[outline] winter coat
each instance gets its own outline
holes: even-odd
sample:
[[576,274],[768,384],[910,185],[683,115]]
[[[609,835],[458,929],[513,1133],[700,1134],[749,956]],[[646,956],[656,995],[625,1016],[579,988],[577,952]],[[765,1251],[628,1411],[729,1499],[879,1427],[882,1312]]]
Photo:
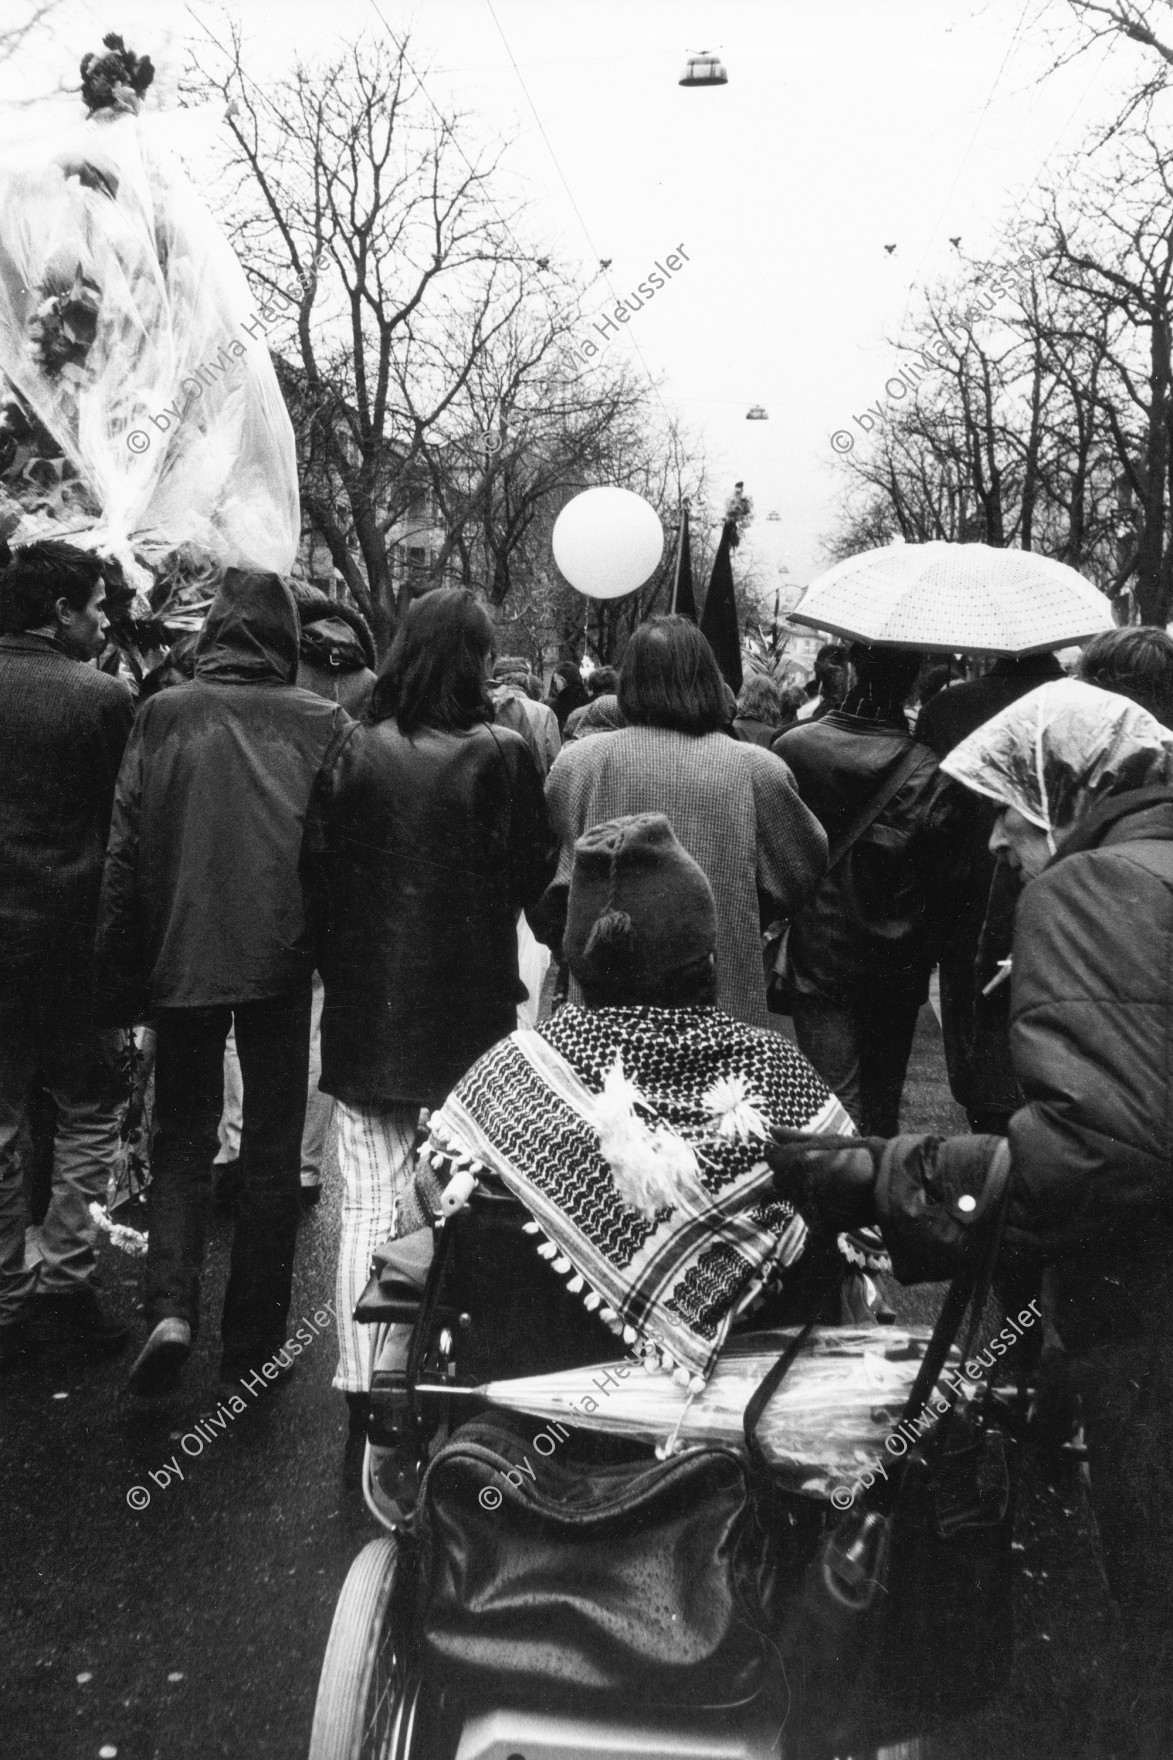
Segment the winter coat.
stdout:
[[738,715],[734,719],[731,725],[736,736],[742,741],[770,749],[779,732],[778,724]]
[[[1080,1266],[1076,1288],[1092,1263],[1113,1261],[1157,1232],[1164,1238],[1173,1227],[1173,1088],[1167,1074],[1173,1063],[1173,788],[1161,786],[1112,797],[1090,812],[1041,875],[1026,884],[1018,910],[1013,947],[1011,1050],[1026,1102],[1009,1121],[1012,1167],[1006,1239],[1010,1253],[1036,1265],[1065,1261]],[[878,1188],[879,1207],[897,1273],[904,1281],[946,1273],[934,1253],[956,1227],[958,1197],[982,1191],[993,1138],[928,1139],[901,1137],[885,1151]]]
[[825,871],[826,843],[817,821],[797,797],[789,770],[772,754],[718,732],[697,736],[659,727],[635,726],[579,739],[564,748],[546,784],[551,820],[561,846],[558,880],[569,884],[575,840],[593,825],[630,813],[657,812],[667,815],[679,840],[706,873],[716,900],[718,1007],[750,1025],[769,1025],[761,947],[758,887],[788,913],[803,908]]
[[[1016,916],[1012,957],[1011,1052],[1026,1101],[1009,1122],[1012,1165],[1007,1241],[1030,1260],[1093,1260],[1136,1249],[1147,1232],[1173,1225],[1173,1090],[1168,1073],[1173,1064],[1173,735],[1128,699],[1066,679],[1031,692],[974,732],[944,761],[943,770],[966,786],[1016,810],[1057,845],[1055,857],[1024,888]],[[912,1227],[909,1242],[915,1264],[916,1219],[928,1194],[947,1222],[958,1195],[974,1191],[973,1145],[990,1139],[948,1139],[927,1155],[921,1140],[911,1137],[893,1162],[892,1191],[907,1189],[912,1200],[886,1198],[883,1173],[878,1191],[898,1237]],[[902,1278],[910,1272],[897,1237],[894,1261]]]
[[[997,805],[965,790],[957,802],[958,834],[965,845],[948,944],[941,949],[940,970],[941,1023],[951,1092],[960,1105],[971,1110],[1010,1113],[1021,1103],[1021,1092],[1011,1066],[1009,1042],[1009,988],[1005,984],[986,996],[981,992],[996,973],[998,960],[1009,955],[1018,882],[988,851]],[[1051,654],[999,660],[985,677],[948,686],[922,708],[915,735],[942,759],[979,726],[1043,682],[1063,678],[1062,669]]]
[[[557,718],[560,734],[564,734],[567,719],[573,711],[588,704],[591,700],[576,666],[575,667],[566,672],[556,672],[546,702]],[[555,679],[561,681],[555,689]]]
[[615,693],[603,693],[584,706],[573,711],[567,719],[563,739],[567,743],[596,733],[613,731],[626,725]]
[[536,766],[521,737],[508,729],[480,724],[460,732],[423,728],[406,737],[390,718],[351,730],[319,784],[305,859],[325,994],[322,1022],[322,1090],[357,1108],[400,1103],[438,1105],[477,1057],[514,1028],[519,999],[516,914],[536,903],[553,873],[555,857]]
[[1173,789],[1157,788],[1114,797],[1087,814],[1043,874],[1026,886],[1018,908],[1013,954],[1011,1048],[1027,1103],[1010,1121],[1018,1223],[1052,1257],[1068,1251],[1098,1252],[1122,1233],[1139,1236],[1152,1220],[1173,1221],[1173,1082]]
[[198,641],[195,679],[153,697],[141,710],[120,772],[103,887],[99,947],[108,1017],[127,1019],[148,1000],[153,1009],[229,1004],[287,994],[309,980],[313,962],[297,868],[311,790],[332,739],[351,723],[341,707],[293,684],[298,662],[298,621],[292,595],[276,575],[229,570]]
[[74,659],[51,638],[26,633],[0,636],[0,961],[6,969],[60,953],[76,956],[88,968],[92,955],[104,854],[119,767],[133,720],[133,702],[126,684]]
[[513,730],[525,741],[542,779],[546,777],[561,748],[561,739],[556,718],[549,706],[532,700],[524,691],[500,682],[489,684],[488,693],[493,706],[495,724]]
[[[1019,907],[1013,946],[1011,1053],[1027,1102],[1010,1121],[1011,1169],[1000,1276],[1008,1323],[974,1352],[963,1373],[980,1382],[1022,1333],[1030,1345],[1051,1347],[1039,1371],[1019,1363],[1017,1376],[1048,1385],[1062,1363],[1064,1397],[1077,1396],[1089,1454],[1090,1488],[1109,1585],[1120,1612],[1138,1721],[1152,1737],[1144,1753],[1170,1753],[1173,1727],[1166,1663],[1170,1638],[1169,1580],[1173,1567],[1173,1502],[1168,1474],[1173,1442],[1173,1386],[1167,1341],[1173,1321],[1173,1085],[1173,788],[1163,785],[1108,797],[1081,819],[1044,872],[1027,883]],[[981,1212],[996,1138],[897,1138],[882,1148],[876,1209],[897,1275],[907,1283],[954,1272],[970,1221]],[[1043,1265],[1050,1265],[1040,1302],[1031,1296]]]
[[1051,654],[999,659],[983,677],[949,685],[921,708],[916,727],[916,737],[942,758],[977,728],[1027,693],[1044,683],[1063,678],[1062,668]]
[[[925,1000],[943,919],[948,910],[957,855],[953,793],[939,776],[934,753],[922,746],[916,765],[890,801],[825,878],[813,900],[792,925],[788,946],[789,980],[796,993],[844,1002],[879,988],[890,1002],[917,1005]],[[777,741],[774,750],[791,766],[801,798],[822,825],[832,846],[916,744],[905,730],[868,718],[833,709],[820,719],[795,726]]]

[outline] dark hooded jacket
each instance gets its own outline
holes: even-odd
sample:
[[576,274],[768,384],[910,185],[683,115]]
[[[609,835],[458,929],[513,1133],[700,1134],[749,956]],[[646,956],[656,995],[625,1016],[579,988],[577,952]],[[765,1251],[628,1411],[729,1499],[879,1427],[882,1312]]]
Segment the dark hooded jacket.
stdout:
[[297,868],[311,790],[333,739],[352,724],[341,707],[295,685],[300,630],[293,596],[277,575],[229,570],[199,638],[194,680],[151,698],[140,713],[120,771],[103,883],[99,938],[103,1010],[107,1019],[126,1020],[139,1010],[236,1003],[287,994],[308,981],[313,965]]
[[361,718],[368,707],[376,680],[376,654],[372,635],[360,613],[345,603],[316,592],[312,597],[307,593],[298,603],[301,633],[296,684],[339,703],[355,720]]

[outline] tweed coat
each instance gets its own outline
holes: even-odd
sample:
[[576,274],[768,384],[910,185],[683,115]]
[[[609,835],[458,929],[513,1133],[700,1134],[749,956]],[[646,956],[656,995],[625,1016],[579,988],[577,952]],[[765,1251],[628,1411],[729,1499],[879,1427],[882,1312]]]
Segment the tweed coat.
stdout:
[[761,1027],[769,1024],[761,946],[758,888],[778,903],[783,913],[791,916],[811,898],[826,869],[827,841],[820,825],[798,798],[788,766],[764,748],[735,741],[722,732],[696,736],[660,727],[634,726],[582,738],[564,747],[547,781],[547,806],[561,848],[556,883],[569,883],[575,840],[593,825],[630,813],[657,812],[667,815],[680,842],[704,870],[716,899],[718,1006],[738,1019]]

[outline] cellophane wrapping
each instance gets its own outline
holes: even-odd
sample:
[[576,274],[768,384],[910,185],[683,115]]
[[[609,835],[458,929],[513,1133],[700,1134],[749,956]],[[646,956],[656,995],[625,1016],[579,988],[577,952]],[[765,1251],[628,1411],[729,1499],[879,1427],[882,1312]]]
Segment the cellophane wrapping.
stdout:
[[87,487],[97,512],[85,541],[119,554],[141,586],[147,583],[131,558],[152,568],[180,549],[211,564],[289,571],[300,535],[295,440],[265,340],[279,303],[258,306],[237,257],[169,145],[171,119],[160,113],[99,112],[81,121],[55,101],[56,110],[25,121],[20,140],[6,142],[0,162],[0,369],[50,432]]

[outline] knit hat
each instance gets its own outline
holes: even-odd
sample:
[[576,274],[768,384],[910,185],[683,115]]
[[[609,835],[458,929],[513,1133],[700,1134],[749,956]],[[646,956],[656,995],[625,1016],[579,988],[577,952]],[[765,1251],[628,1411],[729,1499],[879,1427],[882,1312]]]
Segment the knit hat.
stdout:
[[713,893],[704,872],[679,843],[667,818],[659,813],[625,816],[590,828],[576,843],[562,950],[575,978],[583,985],[627,986],[659,980],[716,952],[716,914]]

